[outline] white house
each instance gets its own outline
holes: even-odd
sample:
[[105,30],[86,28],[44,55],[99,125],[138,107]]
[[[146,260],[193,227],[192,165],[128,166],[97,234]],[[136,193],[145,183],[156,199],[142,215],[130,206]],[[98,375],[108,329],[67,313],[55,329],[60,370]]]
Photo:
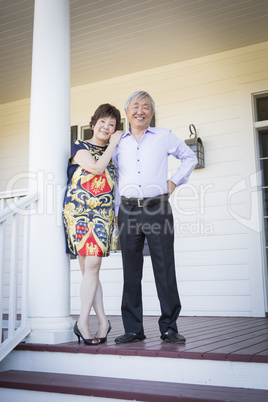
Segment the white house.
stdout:
[[[1,5],[4,17],[1,22],[4,29],[1,76],[5,91],[0,96],[1,198],[38,192],[39,199],[30,216],[28,313],[31,331],[27,341],[53,343],[72,339],[72,320],[70,315],[79,313],[80,272],[76,260],[69,260],[65,254],[61,214],[62,196],[66,180],[66,169],[70,143],[70,126],[77,126],[78,136],[82,136],[92,113],[100,103],[110,102],[120,109],[124,118],[123,105],[129,94],[139,89],[147,90],[156,102],[155,122],[157,126],[168,127],[182,140],[190,138],[189,126],[193,124],[205,147],[205,168],[193,171],[188,183],[177,189],[171,200],[175,219],[176,241],[175,247],[178,284],[183,307],[182,315],[202,315],[264,317],[267,312],[267,226],[268,146],[268,2],[260,0],[233,2],[200,0],[189,3],[182,0],[162,2],[157,1],[111,1],[89,2],[82,0],[72,0],[69,24],[69,0],[23,0]],[[120,250],[104,260],[101,273],[107,314],[119,315],[122,289],[122,266]],[[144,314],[159,315],[159,310],[149,256],[145,256],[143,285]],[[9,278],[14,250],[9,253],[7,245],[3,260],[3,313],[8,314]],[[30,21],[34,21],[32,57],[29,50],[32,34]],[[170,176],[177,166],[177,160],[170,159]],[[29,77],[32,64],[31,95]],[[71,74],[69,60],[70,52],[71,37]],[[8,50],[9,41],[13,54]]]

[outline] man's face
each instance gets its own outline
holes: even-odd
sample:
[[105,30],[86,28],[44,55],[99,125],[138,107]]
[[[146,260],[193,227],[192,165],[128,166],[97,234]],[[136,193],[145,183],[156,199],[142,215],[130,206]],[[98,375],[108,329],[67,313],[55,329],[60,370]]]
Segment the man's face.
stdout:
[[150,123],[153,116],[152,107],[150,101],[148,97],[140,98],[135,97],[131,101],[126,111],[126,115],[129,121],[132,128],[135,129],[142,130],[146,130],[148,127]]

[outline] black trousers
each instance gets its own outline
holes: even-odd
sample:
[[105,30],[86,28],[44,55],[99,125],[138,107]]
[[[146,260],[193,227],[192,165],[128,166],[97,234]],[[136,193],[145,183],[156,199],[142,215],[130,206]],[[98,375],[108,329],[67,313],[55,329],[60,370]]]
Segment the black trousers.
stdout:
[[143,322],[142,291],[141,283],[142,279],[143,263],[143,249],[145,237],[147,238],[151,257],[158,297],[160,302],[161,312],[161,316],[159,319],[159,327],[162,335],[170,328],[177,332],[177,326],[176,321],[179,315],[181,308],[176,279],[174,253],[174,228],[172,211],[169,201],[165,201],[145,208],[121,204],[119,209],[118,222],[123,264],[124,280],[122,302],[122,316],[125,332],[133,332],[142,335],[144,334]]

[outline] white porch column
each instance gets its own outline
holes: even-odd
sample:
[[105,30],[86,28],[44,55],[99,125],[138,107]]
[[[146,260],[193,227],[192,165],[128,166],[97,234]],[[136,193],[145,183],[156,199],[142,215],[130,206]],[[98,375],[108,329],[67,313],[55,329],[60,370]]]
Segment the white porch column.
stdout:
[[70,301],[69,260],[65,253],[64,235],[61,218],[63,189],[66,183],[66,170],[69,151],[70,133],[70,19],[69,0],[35,0],[32,70],[29,163],[29,187],[31,192],[38,189],[40,196],[37,208],[38,212],[31,216],[30,240],[29,293],[29,314],[32,333],[27,337],[26,342],[43,343],[58,343],[73,340],[72,321],[70,315]]

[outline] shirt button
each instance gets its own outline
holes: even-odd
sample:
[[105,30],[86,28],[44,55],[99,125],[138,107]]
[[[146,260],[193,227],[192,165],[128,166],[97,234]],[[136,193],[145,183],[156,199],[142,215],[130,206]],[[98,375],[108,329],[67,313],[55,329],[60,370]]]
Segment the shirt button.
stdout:
[[137,172],[140,174],[140,171]]

